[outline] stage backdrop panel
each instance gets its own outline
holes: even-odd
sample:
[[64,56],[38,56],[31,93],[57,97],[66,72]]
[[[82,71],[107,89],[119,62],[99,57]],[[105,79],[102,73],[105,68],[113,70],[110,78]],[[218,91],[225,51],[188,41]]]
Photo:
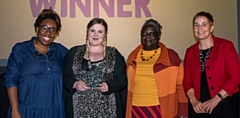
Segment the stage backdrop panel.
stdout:
[[109,27],[108,38],[108,45],[117,47],[122,54],[123,54],[126,59],[128,55],[140,42],[140,30],[143,23],[148,19],[152,18],[160,22],[163,27],[162,31],[161,42],[165,43],[167,46],[175,50],[183,60],[186,48],[196,42],[193,36],[192,23],[192,19],[195,14],[200,11],[209,11],[213,16],[215,21],[214,24],[215,26],[214,35],[231,40],[234,44],[236,49],[238,49],[237,20],[237,0],[20,0],[0,0],[0,19],[1,23],[0,32],[0,59],[7,59],[11,51],[13,45],[18,42],[28,40],[35,34],[33,25],[38,14],[43,8],[48,8],[51,6],[60,15],[62,22],[62,30],[59,37],[55,41],[60,42],[68,48],[70,48],[76,45],[84,44],[86,39],[86,25],[92,18],[97,17],[104,18],[107,22]]

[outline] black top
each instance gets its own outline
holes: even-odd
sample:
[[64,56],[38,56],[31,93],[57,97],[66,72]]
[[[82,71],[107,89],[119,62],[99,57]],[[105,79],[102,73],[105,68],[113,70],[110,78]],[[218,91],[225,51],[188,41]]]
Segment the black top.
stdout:
[[[205,70],[201,71],[201,80],[200,84],[201,82],[200,91],[200,101],[203,102],[204,102],[210,99],[211,98],[208,85],[206,71],[205,71],[206,69],[204,64],[204,69]],[[207,59],[205,59],[209,50],[210,49],[205,49],[207,50],[201,50],[202,52],[202,57],[203,55],[202,62],[205,63],[206,63]]]

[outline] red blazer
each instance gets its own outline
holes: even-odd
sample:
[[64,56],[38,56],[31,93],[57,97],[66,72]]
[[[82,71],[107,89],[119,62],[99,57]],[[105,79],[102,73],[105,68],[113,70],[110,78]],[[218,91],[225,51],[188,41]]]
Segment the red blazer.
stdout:
[[[211,97],[213,97],[222,89],[226,91],[229,95],[230,96],[234,93],[238,92],[238,86],[240,82],[240,67],[239,58],[237,53],[232,42],[228,40],[216,37],[212,34],[214,44],[208,59],[207,59],[205,68],[206,70],[207,80]],[[196,42],[196,43],[187,49],[186,52],[184,62],[184,77],[183,81],[184,91],[188,92],[189,89],[193,88],[197,99],[200,99],[200,67],[199,46],[199,42]]]

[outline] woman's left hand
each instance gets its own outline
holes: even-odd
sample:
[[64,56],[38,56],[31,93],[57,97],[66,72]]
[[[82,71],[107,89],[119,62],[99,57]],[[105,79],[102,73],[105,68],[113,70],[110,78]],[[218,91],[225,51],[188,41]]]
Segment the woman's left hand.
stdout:
[[103,92],[107,92],[108,90],[108,86],[106,82],[104,82],[98,85],[100,86],[99,89],[102,93]]
[[214,108],[218,105],[221,100],[218,96],[215,96],[209,100],[204,102],[203,105],[203,107],[204,105],[206,109],[206,113],[211,114]]

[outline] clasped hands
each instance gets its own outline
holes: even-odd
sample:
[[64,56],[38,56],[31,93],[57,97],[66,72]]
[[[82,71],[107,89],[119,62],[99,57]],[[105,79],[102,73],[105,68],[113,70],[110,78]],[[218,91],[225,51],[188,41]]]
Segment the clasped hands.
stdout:
[[[76,81],[73,86],[73,88],[74,88],[79,91],[85,91],[91,89],[91,87],[90,87],[85,83],[83,81],[79,80],[80,81]],[[98,89],[102,92],[107,92],[108,90],[108,86],[106,82],[102,82],[104,83],[99,84],[99,88]]]
[[218,96],[214,96],[214,97],[209,100],[208,100],[203,103],[196,99],[191,101],[191,103],[195,112],[198,113],[206,113],[211,114],[214,108],[218,105],[221,100]]

